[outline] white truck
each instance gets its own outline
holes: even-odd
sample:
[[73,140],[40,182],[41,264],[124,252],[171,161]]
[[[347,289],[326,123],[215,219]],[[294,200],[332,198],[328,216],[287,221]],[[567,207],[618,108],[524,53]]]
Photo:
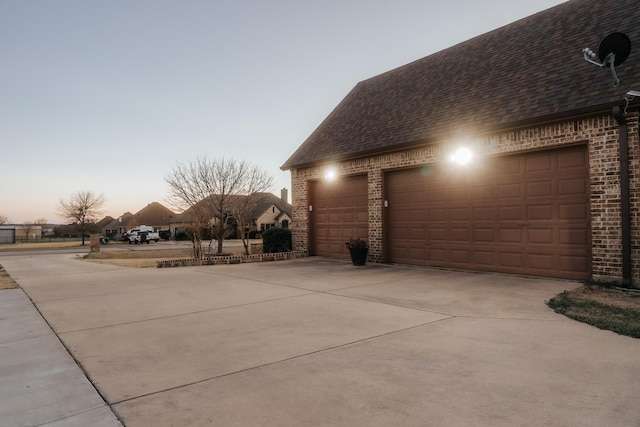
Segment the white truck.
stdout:
[[131,244],[147,243],[148,244],[152,241],[157,242],[161,239],[158,232],[154,231],[153,227],[148,226],[144,225],[139,226],[129,230],[124,234],[124,238]]

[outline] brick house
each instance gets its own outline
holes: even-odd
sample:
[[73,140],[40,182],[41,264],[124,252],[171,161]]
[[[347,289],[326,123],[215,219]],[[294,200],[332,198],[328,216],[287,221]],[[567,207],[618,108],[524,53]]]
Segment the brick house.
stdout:
[[288,202],[288,190],[284,188],[281,191],[281,198],[271,193],[261,193],[253,210],[254,224],[256,231],[263,231],[272,227],[277,227],[288,228],[291,221],[291,213],[292,207]]
[[[640,46],[640,9],[634,0],[573,0],[518,21],[357,84],[345,98],[281,167],[292,174],[292,229],[294,250],[306,250],[312,255],[349,258],[343,243],[351,236],[369,239],[369,261],[522,274],[562,278],[611,280],[640,283],[640,163],[638,99],[626,95],[629,90],[640,90],[640,50],[632,50],[626,61],[615,68],[621,84],[615,86],[610,69],[597,67],[584,60],[581,50],[587,46],[595,50],[606,35],[617,32],[625,34],[634,46]],[[463,147],[473,153],[473,160],[465,166],[450,162],[451,155]]]
[[[288,194],[288,190],[283,188],[280,197],[268,192],[252,193],[251,201],[248,209],[245,213],[246,217],[245,222],[248,226],[250,231],[263,231],[272,227],[277,227],[288,228],[292,220],[291,217],[292,206],[287,202]],[[180,214],[175,216],[171,223],[171,229],[174,234],[186,231],[194,225],[195,215],[191,207]],[[229,215],[233,215],[233,211],[236,210],[247,201],[247,196],[241,195],[230,195],[228,203]],[[216,215],[216,212],[210,212],[211,222]]]

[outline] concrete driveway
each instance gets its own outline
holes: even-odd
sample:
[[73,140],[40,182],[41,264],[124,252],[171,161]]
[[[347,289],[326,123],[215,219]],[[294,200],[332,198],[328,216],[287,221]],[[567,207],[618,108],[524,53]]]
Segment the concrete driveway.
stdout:
[[563,290],[577,287],[580,283],[372,264],[357,268],[346,262],[315,258],[255,264],[210,266],[168,269],[134,269],[77,261],[69,255],[0,256],[0,263],[19,283],[125,426],[206,425],[237,426],[301,426],[314,425],[499,426],[526,425],[575,426],[640,425],[640,341],[584,325],[553,313],[543,302]]

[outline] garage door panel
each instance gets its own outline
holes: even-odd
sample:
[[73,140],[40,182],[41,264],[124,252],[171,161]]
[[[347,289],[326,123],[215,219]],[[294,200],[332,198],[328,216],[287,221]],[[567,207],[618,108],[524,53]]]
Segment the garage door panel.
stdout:
[[500,168],[501,166],[500,173],[502,175],[517,175],[521,174],[522,168],[522,163],[518,159],[510,158],[505,158],[501,163]]
[[565,220],[573,220],[575,219],[580,220],[585,220],[588,216],[588,211],[587,207],[583,204],[571,203],[572,204],[559,204],[559,218]]
[[450,231],[450,240],[454,242],[458,241],[459,242],[466,242],[470,241],[470,232],[469,228],[452,228]]
[[522,230],[521,228],[501,228],[499,231],[499,242],[508,243],[520,243],[523,241]]
[[515,199],[519,199],[522,195],[522,187],[520,183],[514,183],[512,184],[498,184],[498,197],[502,200],[507,200],[510,198]]
[[550,228],[527,228],[527,242],[533,244],[538,243],[549,244],[553,244],[556,239],[554,237],[554,230],[551,226]]
[[589,230],[584,229],[559,228],[559,243],[563,245],[572,245],[585,246],[589,241]]
[[470,215],[468,207],[452,207],[449,212],[449,218],[454,221],[468,221]]
[[527,197],[541,197],[548,198],[553,196],[553,188],[551,180],[543,180],[545,181],[533,182],[529,183],[526,188],[527,190]]
[[522,206],[517,206],[506,206],[498,208],[498,219],[502,221],[507,220],[523,220]]
[[[398,263],[519,273],[574,279],[590,278],[591,252],[589,217],[589,179],[588,156],[585,146],[489,159],[482,170],[478,169],[465,178],[461,172],[431,167],[431,176],[425,177],[419,169],[388,172],[385,176],[386,195],[390,205],[385,211],[387,260]],[[389,190],[402,186],[402,193]],[[401,223],[410,220],[410,227]]]
[[554,216],[554,204],[543,204],[541,205],[526,205],[526,218],[529,220],[552,220]]
[[491,266],[495,264],[495,253],[492,251],[475,250],[473,254],[473,264],[483,266]]
[[542,254],[530,253],[528,256],[529,268],[538,270],[547,271],[553,267],[554,261],[554,254]]
[[477,228],[477,227],[473,229],[473,241],[481,243],[484,242],[493,242],[495,239],[495,234],[494,229],[490,228]]
[[468,250],[456,249],[452,249],[450,253],[450,260],[455,263],[469,264],[471,261],[472,256],[472,252]]
[[584,194],[588,187],[588,183],[586,179],[582,178],[573,178],[569,179],[558,180],[558,196],[569,196],[577,194]]
[[368,223],[368,213],[364,212],[356,212],[355,217],[355,221],[360,224],[363,223]]
[[495,218],[495,207],[491,206],[482,206],[478,207],[472,207],[472,215],[473,221],[493,221]]
[[517,251],[512,252],[508,251],[498,253],[500,262],[503,266],[510,267],[514,267],[521,268],[524,264],[524,257],[522,253]]
[[[428,199],[430,203],[445,202],[447,201],[447,195],[446,191],[442,190],[434,189],[428,194]],[[419,199],[425,202],[427,201],[427,195],[424,193],[417,193],[422,195],[421,196],[421,197],[416,198],[416,203]]]
[[[434,221],[446,221],[449,217],[449,211],[446,209],[441,207],[434,209],[428,209],[428,216],[429,220]],[[417,210],[415,217],[419,217],[424,214],[424,211]]]
[[572,273],[579,273],[583,271],[588,268],[589,264],[589,260],[586,256],[576,255],[567,255],[563,256],[560,256],[560,268],[570,277]]
[[473,199],[478,200],[491,200],[495,199],[495,190],[494,186],[488,185],[477,185],[472,188],[472,195]]
[[431,260],[436,263],[441,262],[435,265],[446,265],[449,259],[448,254],[448,249],[442,249],[434,248],[429,251],[429,258],[425,257],[422,261],[424,261],[420,264],[424,264],[427,260]]
[[428,231],[428,236],[429,240],[434,241],[447,241],[448,239],[448,230],[445,228],[430,228]]
[[421,247],[416,247],[418,248],[412,248],[409,250],[409,254],[410,258],[415,259],[427,259],[427,250]]
[[541,154],[539,155],[532,155],[525,159],[526,169],[527,173],[542,172],[550,172],[552,169],[552,161],[550,157],[545,154]]

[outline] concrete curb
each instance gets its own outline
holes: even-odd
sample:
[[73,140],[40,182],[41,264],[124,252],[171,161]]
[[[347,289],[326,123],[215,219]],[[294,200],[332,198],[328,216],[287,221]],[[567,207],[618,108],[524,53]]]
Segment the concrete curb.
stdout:
[[214,265],[221,264],[225,265],[247,263],[286,260],[307,257],[308,253],[304,251],[292,251],[286,252],[246,255],[220,256],[211,256],[203,257],[200,261],[193,258],[186,258],[163,260],[157,262],[157,268],[181,267],[188,266]]

